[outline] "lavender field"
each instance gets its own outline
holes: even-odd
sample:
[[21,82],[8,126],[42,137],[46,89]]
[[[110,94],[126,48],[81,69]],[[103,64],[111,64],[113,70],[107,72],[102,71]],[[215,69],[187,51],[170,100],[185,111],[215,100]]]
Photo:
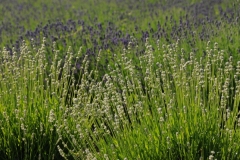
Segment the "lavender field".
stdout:
[[235,160],[240,159],[240,16],[240,0],[37,0],[33,1],[21,0],[0,0],[0,160],[59,160],[63,159],[72,160],[175,160],[203,160],[208,159]]

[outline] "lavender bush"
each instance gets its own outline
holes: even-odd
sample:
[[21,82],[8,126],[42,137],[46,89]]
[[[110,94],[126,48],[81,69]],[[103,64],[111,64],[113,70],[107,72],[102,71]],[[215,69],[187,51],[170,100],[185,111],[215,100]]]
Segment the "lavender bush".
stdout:
[[[171,45],[160,44],[156,42],[158,49],[153,52],[152,45],[146,40],[146,53],[138,58],[135,65],[126,55],[131,53],[131,45],[119,53],[114,66],[108,66],[108,72],[101,81],[95,81],[98,76],[98,63],[95,69],[88,72],[89,63],[86,57],[83,61],[80,83],[76,87],[74,77],[70,73],[76,69],[71,66],[73,55],[70,47],[64,65],[60,68],[61,60],[57,62],[58,50],[54,49],[55,57],[50,68],[50,75],[46,74],[48,62],[44,54],[45,50],[44,44],[37,52],[29,52],[27,44],[21,47],[20,57],[17,57],[15,51],[12,57],[6,49],[1,52],[1,58],[3,62],[1,66],[1,118],[1,132],[2,136],[1,143],[1,152],[8,160],[17,158],[24,159],[45,159],[56,158],[59,153],[65,160],[69,157],[85,159],[115,157],[114,159],[134,158],[143,159],[173,159],[177,158],[186,159],[206,158],[214,156],[218,158],[234,159],[238,158],[239,121],[238,117],[240,75],[240,61],[234,68],[231,55],[224,63],[224,50],[219,50],[217,42],[212,49],[209,43],[206,49],[207,56],[198,60],[191,51],[189,60],[184,59],[184,50],[180,48],[178,42]],[[66,105],[65,99],[69,90],[75,95],[71,106]],[[103,58],[99,52],[97,62]],[[62,71],[62,78],[58,77]],[[153,56],[158,52],[157,57]],[[80,50],[77,55],[80,55]]]

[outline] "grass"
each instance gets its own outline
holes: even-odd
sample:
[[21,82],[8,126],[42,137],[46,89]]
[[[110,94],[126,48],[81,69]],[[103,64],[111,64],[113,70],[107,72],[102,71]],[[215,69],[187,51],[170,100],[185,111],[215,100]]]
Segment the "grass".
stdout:
[[[213,17],[201,18],[204,12],[195,17],[190,10],[182,8],[183,3],[172,4],[167,1],[149,1],[138,3],[134,1],[101,3],[97,0],[82,4],[82,19],[74,25],[78,13],[76,7],[81,3],[72,0],[68,5],[65,1],[49,3],[47,7],[57,5],[49,18],[51,22],[37,14],[39,21],[32,19],[27,23],[31,9],[20,12],[25,19],[17,27],[24,25],[27,30],[36,29],[34,36],[22,35],[10,27],[2,32],[10,35],[1,38],[1,45],[5,47],[0,52],[0,136],[0,149],[1,159],[90,159],[218,159],[239,159],[240,120],[239,116],[240,96],[239,25],[237,18],[238,12],[222,12],[216,5]],[[237,9],[239,2],[233,1],[235,5],[223,1],[221,5],[226,11],[228,8]],[[24,7],[31,6],[35,10],[39,6],[44,6],[45,2],[32,4],[21,1]],[[0,18],[14,26],[15,16],[8,21],[4,16]],[[162,4],[169,6],[160,10],[155,10]],[[99,4],[90,9],[88,4]],[[10,42],[10,39],[20,41],[15,44]],[[191,1],[191,5],[200,4],[196,1]],[[63,28],[59,33],[55,28]],[[10,12],[6,12],[6,17],[10,16]],[[20,13],[16,9],[13,14]],[[51,11],[47,9],[46,14]],[[62,20],[55,20],[62,17]]]

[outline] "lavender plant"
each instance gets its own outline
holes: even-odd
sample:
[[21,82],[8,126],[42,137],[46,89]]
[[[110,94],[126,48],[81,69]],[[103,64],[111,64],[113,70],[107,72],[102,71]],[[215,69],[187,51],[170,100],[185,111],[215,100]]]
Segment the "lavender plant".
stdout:
[[[12,56],[5,48],[1,52],[1,63],[0,67],[1,71],[0,75],[1,79],[0,86],[1,86],[0,93],[1,98],[0,103],[0,116],[1,128],[0,132],[1,136],[0,141],[0,148],[1,158],[6,159],[56,159],[61,158],[56,147],[59,137],[57,133],[57,124],[63,122],[59,121],[61,116],[65,111],[65,105],[66,91],[69,86],[68,80],[70,73],[70,69],[67,61],[62,69],[60,69],[60,61],[57,61],[58,53],[55,49],[54,52],[54,59],[50,69],[51,73],[47,74],[47,67],[49,62],[45,56],[45,38],[40,49],[34,48],[34,52],[29,50],[29,46],[26,45],[24,41],[19,54],[14,51]],[[58,77],[61,71],[63,72],[63,78],[59,79]],[[68,60],[70,60],[71,56],[69,52],[69,56]]]
[[[239,78],[240,61],[234,69],[231,56],[228,61],[224,63],[224,50],[219,50],[217,42],[212,48],[208,43],[206,50],[207,56],[199,60],[191,53],[188,61],[184,57],[183,49],[178,47],[178,42],[171,45],[164,45],[156,51],[158,56],[155,57],[151,44],[146,43],[146,54],[139,57],[138,70],[132,61],[125,56],[132,50],[123,50],[120,58],[116,59],[115,66],[109,66],[109,74],[106,74],[101,82],[97,82],[89,77],[94,71],[90,73],[84,72],[87,81],[82,80],[81,88],[74,99],[73,107],[68,112],[69,116],[65,116],[65,123],[61,127],[59,135],[67,135],[71,142],[70,146],[66,145],[67,141],[61,141],[71,151],[69,155],[63,153],[61,146],[59,149],[66,160],[71,155],[76,158],[87,159],[205,159],[209,158],[226,159],[239,159],[239,148],[238,144],[239,134],[239,107],[240,103],[239,94]],[[154,62],[154,59],[164,60]],[[181,55],[180,59],[177,57]]]

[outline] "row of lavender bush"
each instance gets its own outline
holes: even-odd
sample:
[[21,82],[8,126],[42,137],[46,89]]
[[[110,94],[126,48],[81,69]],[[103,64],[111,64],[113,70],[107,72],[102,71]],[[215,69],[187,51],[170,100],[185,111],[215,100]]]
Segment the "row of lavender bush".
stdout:
[[[76,70],[71,64],[74,58],[71,47],[68,48],[66,60],[63,67],[60,66],[62,60],[58,60],[59,52],[56,48],[56,43],[53,44],[54,52],[54,59],[50,65],[45,55],[46,49],[44,44],[45,38],[42,47],[30,52],[29,47],[23,42],[21,53],[13,52],[13,55],[9,55],[9,51],[5,49],[1,52],[1,80],[0,109],[1,127],[0,152],[3,159],[133,159],[214,159],[239,159],[239,125],[240,85],[240,60],[234,67],[232,55],[224,62],[224,50],[219,49],[218,44],[209,42],[206,49],[206,56],[199,60],[191,51],[189,59],[185,59],[184,49],[179,47],[180,40],[170,45],[161,44],[159,41],[155,42],[158,47],[154,52],[151,43],[147,40],[145,45],[146,49],[145,54],[140,56],[134,61],[126,56],[132,52],[130,41],[128,48],[114,54],[114,64],[108,66],[103,77],[99,82],[99,62],[105,58],[99,51],[95,68],[89,71],[89,62],[86,55],[82,63],[79,79],[75,79],[72,73]],[[70,90],[72,103],[66,103]],[[76,56],[82,55],[80,49]]]

